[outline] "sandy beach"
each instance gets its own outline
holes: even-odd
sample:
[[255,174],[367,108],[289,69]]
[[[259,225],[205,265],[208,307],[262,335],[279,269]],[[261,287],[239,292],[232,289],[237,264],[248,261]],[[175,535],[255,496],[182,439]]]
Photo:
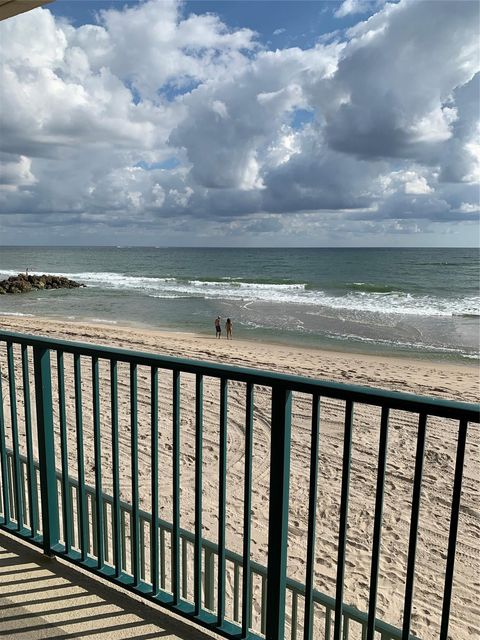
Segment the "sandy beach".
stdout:
[[[234,339],[230,341],[191,333],[169,333],[140,328],[2,316],[0,329],[193,359],[211,361],[468,402],[479,401],[479,374],[477,365],[342,353]],[[458,425],[449,420],[431,419],[428,424],[417,558],[412,632],[425,639],[438,637]],[[418,417],[394,411],[391,415],[377,617],[396,626],[401,626],[415,451],[415,437]],[[345,601],[363,610],[367,608],[379,429],[379,411],[365,406],[355,408],[345,592]],[[451,639],[465,640],[480,633],[480,562],[480,516],[478,506],[479,425],[472,425],[468,434],[450,630]],[[334,597],[342,452],[344,405],[340,402],[321,399],[319,480],[315,578],[315,588]],[[294,396],[291,461],[288,575],[304,583],[307,527],[311,397]],[[238,382],[229,384],[227,466],[227,548],[240,553],[242,543],[245,386]],[[268,526],[268,502],[270,419],[270,394],[266,388],[255,389],[252,559],[266,565]],[[219,386],[216,380],[206,379],[204,400],[203,513],[204,536],[216,542],[217,531]],[[181,389],[181,527],[193,530],[194,426],[194,379],[185,374]],[[171,521],[171,374],[159,372],[159,400],[160,516]],[[138,368],[140,493],[142,507],[150,509],[149,371]],[[122,499],[129,500],[130,482],[128,370],[119,368],[121,474]],[[107,363],[101,363],[102,468],[104,491],[111,492],[111,443],[109,431],[109,392]],[[92,482],[94,469],[90,369],[85,360],[83,381],[86,482]],[[65,363],[71,474],[75,475],[73,368],[68,356]],[[9,408],[4,386],[4,410],[9,433]],[[0,363],[5,377],[5,349],[0,347]],[[22,386],[17,381],[17,397],[20,404]],[[58,411],[55,407],[56,427],[58,431]],[[54,371],[54,395],[57,390]]]
[[2,330],[40,335],[54,338],[99,344],[186,358],[197,359],[282,372],[340,382],[376,387],[468,402],[478,402],[480,397],[478,364],[474,361],[456,364],[405,357],[386,357],[285,346],[277,344],[243,340],[236,337],[231,341],[215,339],[213,324],[211,336],[189,333],[164,332],[145,328],[121,326],[114,324],[67,322],[62,319],[0,316],[0,326]]

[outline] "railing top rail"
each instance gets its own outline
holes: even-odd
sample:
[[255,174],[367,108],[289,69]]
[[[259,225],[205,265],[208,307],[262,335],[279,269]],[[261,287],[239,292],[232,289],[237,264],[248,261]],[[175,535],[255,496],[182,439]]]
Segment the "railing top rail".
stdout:
[[318,395],[341,400],[346,400],[379,406],[386,406],[395,409],[478,423],[480,422],[480,404],[468,403],[415,395],[406,393],[312,379],[256,369],[250,369],[234,366],[134,351],[112,347],[66,341],[31,335],[0,331],[0,341],[9,342],[47,349],[58,350],[62,352],[106,359],[115,361],[179,371],[273,387],[281,385],[293,391]]

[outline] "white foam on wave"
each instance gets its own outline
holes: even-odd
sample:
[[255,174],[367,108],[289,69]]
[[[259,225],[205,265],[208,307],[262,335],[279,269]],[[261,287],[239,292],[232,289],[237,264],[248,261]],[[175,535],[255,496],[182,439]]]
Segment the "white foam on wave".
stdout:
[[321,306],[340,310],[359,311],[386,314],[421,316],[461,316],[469,314],[476,314],[480,308],[480,297],[476,296],[465,298],[439,298],[432,296],[413,296],[412,294],[395,292],[389,293],[365,293],[350,293],[344,296],[335,297],[324,294],[318,302]]
[[290,284],[264,283],[249,283],[236,280],[220,281],[212,281],[190,280],[186,283],[190,286],[202,288],[203,287],[208,287],[219,288],[224,290],[239,289],[264,290],[266,291],[274,289],[278,291],[294,291],[299,290],[303,291],[306,289],[306,285],[302,283]]
[[131,276],[124,274],[112,272],[81,272],[79,273],[61,273],[65,276],[87,284],[103,286],[104,287],[118,289],[157,289],[163,285],[170,282],[176,282],[175,278],[163,278],[143,276]]
[[[169,277],[137,276],[113,272],[78,272],[59,274],[89,285],[106,289],[123,290],[135,290],[151,297],[167,299],[197,297],[208,299],[222,299],[250,303],[256,301],[260,302],[302,305],[360,312],[417,316],[478,316],[480,312],[480,296],[474,296],[467,298],[441,298],[433,296],[415,296],[409,293],[396,291],[388,292],[374,292],[356,291],[338,296],[332,295],[320,290],[308,289],[306,283],[277,283],[245,282],[237,278],[226,277],[213,281],[207,281],[195,279],[185,280]],[[16,275],[17,271],[1,271],[6,275]]]
[[399,340],[397,339],[389,339],[373,338],[351,334],[346,334],[340,335],[332,333],[326,333],[330,338],[341,341],[354,341],[365,343],[386,345],[396,347],[405,348],[409,350],[416,350],[458,355],[464,358],[475,359],[480,359],[480,354],[466,352],[457,347],[450,347],[443,345],[434,345],[426,343]]
[[96,273],[66,274],[67,276],[112,288],[122,288],[142,290],[152,296],[168,298],[183,297],[200,297],[208,299],[220,298],[247,301],[258,301],[288,304],[298,304],[366,312],[429,316],[475,315],[480,313],[480,297],[462,298],[437,298],[433,296],[416,296],[402,292],[351,292],[342,296],[333,296],[318,290],[309,290],[305,283],[253,283],[227,278],[218,281],[188,280],[184,281],[171,277],[159,278],[155,277],[128,276],[124,274],[106,272]]
[[180,299],[184,298],[185,299],[194,297],[195,296],[187,295],[181,295],[173,293],[172,294],[166,293],[161,293],[157,294],[149,294],[149,297],[163,299]]
[[23,317],[34,317],[34,314],[25,313],[17,312],[12,312],[2,311],[1,310],[0,315],[6,316]]
[[111,324],[116,325],[117,323],[117,321],[101,318],[89,318],[89,321],[94,322],[107,324]]
[[[306,292],[306,283],[281,284],[257,283],[244,282],[236,279],[229,279],[214,281],[207,281],[194,279],[188,280],[183,280],[172,277],[160,277],[132,276],[111,272],[85,272],[83,273],[70,273],[60,274],[78,281],[107,288],[120,289],[129,289],[143,291],[153,297],[197,297],[208,298],[255,299],[276,302],[295,302],[297,294]],[[304,302],[308,304],[311,296],[309,295]]]

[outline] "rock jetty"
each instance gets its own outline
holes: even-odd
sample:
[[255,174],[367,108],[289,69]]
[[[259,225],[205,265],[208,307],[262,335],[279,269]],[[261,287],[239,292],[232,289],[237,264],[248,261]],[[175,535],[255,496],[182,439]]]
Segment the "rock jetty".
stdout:
[[69,288],[73,288],[84,287],[85,285],[61,276],[42,274],[44,275],[28,275],[20,273],[15,276],[11,276],[7,279],[0,281],[0,295],[5,294],[25,293],[33,290]]

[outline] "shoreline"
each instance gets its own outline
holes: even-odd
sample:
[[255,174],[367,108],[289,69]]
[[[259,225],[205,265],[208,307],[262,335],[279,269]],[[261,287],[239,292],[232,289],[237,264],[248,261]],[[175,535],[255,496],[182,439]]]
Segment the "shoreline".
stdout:
[[58,317],[18,316],[0,314],[0,329],[80,342],[84,341],[105,346],[115,346],[140,351],[162,353],[169,356],[227,364],[318,378],[331,381],[370,386],[463,401],[476,402],[480,400],[479,384],[480,370],[477,360],[455,362],[396,354],[377,355],[350,351],[336,351],[314,346],[301,346],[292,344],[233,338],[227,341],[223,335],[220,340],[216,340],[213,329],[211,335],[154,328],[140,324],[120,324],[103,321],[66,320]]
[[[480,354],[471,357],[450,355],[448,351],[409,351],[400,349],[391,350],[351,348],[351,343],[344,349],[335,344],[331,347],[324,344],[318,345],[301,341],[305,334],[297,341],[290,341],[279,334],[275,339],[271,335],[267,338],[250,336],[238,338],[234,334],[233,341],[251,344],[259,344],[310,351],[315,351],[327,354],[348,355],[368,358],[409,360],[434,364],[480,367]],[[157,326],[142,322],[124,319],[116,321],[105,318],[53,315],[44,316],[31,313],[0,311],[0,329],[3,322],[18,320],[27,320],[49,323],[78,325],[105,328],[115,328],[119,330],[137,330],[161,335],[166,337],[170,335],[179,336],[192,336],[201,339],[215,338],[213,323],[211,331],[197,331],[186,329],[174,329],[167,326]],[[222,340],[226,339],[225,332],[222,326]]]
[[[242,341],[249,344],[261,344],[300,350],[315,351],[328,354],[359,357],[363,358],[394,359],[401,361],[424,362],[434,365],[451,365],[480,367],[480,351],[474,355],[460,355],[457,351],[448,349],[438,350],[427,348],[410,349],[404,346],[397,346],[382,349],[380,341],[375,343],[356,341],[334,341],[330,338],[323,339],[322,344],[313,344],[313,339],[310,343],[309,334],[297,334],[292,338],[292,332],[284,334],[280,332],[275,336],[263,336],[253,333],[246,337],[236,338],[234,332],[234,340],[238,342]],[[169,326],[157,326],[136,320],[121,319],[117,321],[106,318],[53,315],[46,316],[20,312],[6,311],[0,311],[0,327],[3,320],[28,319],[34,321],[78,325],[90,325],[94,327],[114,327],[120,330],[138,330],[144,332],[152,332],[163,335],[181,335],[194,336],[199,339],[209,339],[214,333],[213,329],[209,331],[200,331],[188,329],[176,329]],[[222,330],[222,340],[226,333]]]

